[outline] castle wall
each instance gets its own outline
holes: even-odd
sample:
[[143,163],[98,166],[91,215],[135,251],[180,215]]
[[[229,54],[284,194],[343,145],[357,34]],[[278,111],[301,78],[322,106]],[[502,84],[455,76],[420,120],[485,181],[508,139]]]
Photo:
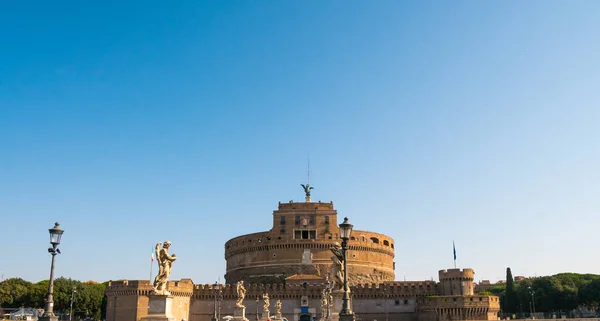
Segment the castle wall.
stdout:
[[417,300],[418,306],[419,321],[450,320],[496,320],[500,308],[499,297],[494,296],[476,295],[471,295],[467,296],[441,296],[420,298]]
[[[443,285],[432,281],[410,282],[390,282],[375,284],[362,284],[351,287],[352,301],[352,309],[362,321],[428,321],[451,320],[495,320],[499,309],[499,297],[478,295],[470,296],[439,296]],[[322,312],[320,304],[321,294],[325,286],[324,280],[308,280],[294,279],[285,284],[254,284],[246,285],[247,293],[244,303],[246,307],[246,317],[250,320],[254,320],[256,315],[256,298],[261,298],[258,304],[259,318],[263,313],[262,293],[269,293],[271,305],[270,310],[271,315],[275,315],[275,303],[279,298],[282,302],[282,313],[289,321],[298,320],[298,313],[302,298],[308,299],[308,306],[314,317],[320,318]],[[212,285],[193,285],[189,279],[177,282],[169,282],[168,289],[173,295],[173,314],[179,320],[185,318],[190,321],[210,321],[215,307],[215,292],[221,301],[217,300],[217,309],[220,303],[220,316],[233,315],[237,295],[234,284],[221,285],[216,293]],[[148,281],[111,281],[107,288],[107,321],[138,321],[147,314],[148,298],[152,288]]]
[[[324,277],[330,273],[332,255],[329,249],[337,243],[341,243],[337,221],[337,214],[332,203],[290,203],[279,203],[279,208],[273,214],[273,228],[268,231],[239,236],[226,242],[225,246],[226,272],[226,283],[234,283],[241,280],[251,283],[264,283],[281,282],[287,277],[297,274],[314,274]],[[387,235],[366,231],[354,230],[348,244],[348,268],[350,284],[368,283],[394,280],[394,240]],[[298,239],[298,231],[312,231],[311,239]]]
[[[152,286],[148,280],[129,281],[130,280],[110,281],[105,292],[107,299],[107,321],[137,321],[148,315],[149,297],[153,290]],[[184,318],[188,319],[190,308],[190,298],[193,292],[193,282],[189,279],[183,279],[180,281],[172,281],[168,282],[167,287],[173,297],[172,308],[173,316],[180,320]]]

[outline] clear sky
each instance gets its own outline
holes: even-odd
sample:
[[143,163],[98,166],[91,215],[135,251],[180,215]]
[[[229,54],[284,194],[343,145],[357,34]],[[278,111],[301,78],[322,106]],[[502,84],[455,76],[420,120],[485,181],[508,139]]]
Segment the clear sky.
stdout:
[[269,229],[278,201],[303,200],[301,184],[307,181],[307,160],[310,156],[313,200],[333,201],[341,217],[348,216],[357,229],[376,231],[396,239],[396,280],[437,279],[437,270],[453,267],[452,242],[456,242],[459,267],[472,267],[478,279],[502,280],[509,265],[515,275],[545,275],[564,272],[600,273],[600,258],[597,253],[600,200],[600,1],[248,1],[202,1],[4,2],[0,9],[0,213],[4,251],[0,263],[4,276],[36,281],[49,278],[48,230],[57,220],[65,230],[55,274],[80,280],[149,279],[150,255],[155,242],[169,240],[179,258],[173,268],[172,279],[191,278],[197,283],[212,283],[225,273],[224,242],[235,236]]

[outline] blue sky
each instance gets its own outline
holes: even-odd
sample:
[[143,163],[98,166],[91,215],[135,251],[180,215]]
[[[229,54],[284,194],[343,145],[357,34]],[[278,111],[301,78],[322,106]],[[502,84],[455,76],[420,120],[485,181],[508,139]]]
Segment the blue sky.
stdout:
[[452,268],[452,240],[456,242],[459,267],[474,267],[477,279],[502,280],[509,265],[515,275],[544,275],[567,271],[600,273],[600,260],[592,248],[599,243],[600,179],[600,92],[599,1],[472,1],[450,2],[416,1],[192,1],[69,2],[4,3],[0,11],[0,211],[6,253],[0,263],[4,276],[37,281],[49,278],[48,231],[57,220],[65,230],[55,274],[82,280],[149,279],[151,246],[168,239],[178,257],[171,278],[191,278],[197,283],[213,282],[224,274],[223,243],[233,236],[270,229],[272,212],[280,201],[302,201],[308,156],[310,160],[314,200],[333,201],[341,217],[348,216],[357,229],[378,231],[396,239],[396,279],[422,280],[437,276],[438,269]]

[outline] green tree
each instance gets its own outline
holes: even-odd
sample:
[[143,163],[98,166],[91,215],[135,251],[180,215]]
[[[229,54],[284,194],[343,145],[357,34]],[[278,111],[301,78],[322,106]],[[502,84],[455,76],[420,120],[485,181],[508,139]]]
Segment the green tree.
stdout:
[[581,303],[589,307],[595,308],[600,306],[600,280],[598,278],[582,286],[579,291],[579,298]]
[[518,304],[514,281],[510,267],[508,267],[506,271],[506,283],[504,303],[504,311],[510,313],[516,313]]
[[0,283],[0,306],[4,308],[17,308],[23,306],[27,303],[27,295],[33,285],[31,283],[20,278],[10,278]]

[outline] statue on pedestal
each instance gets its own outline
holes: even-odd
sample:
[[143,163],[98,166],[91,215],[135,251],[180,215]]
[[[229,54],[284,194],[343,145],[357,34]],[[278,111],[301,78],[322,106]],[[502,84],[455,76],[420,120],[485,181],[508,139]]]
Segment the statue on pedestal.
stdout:
[[238,297],[236,302],[236,306],[239,307],[246,307],[243,305],[243,301],[244,299],[246,294],[246,290],[243,284],[243,280],[237,282],[236,291],[237,289],[237,295]]
[[307,185],[301,184],[305,192],[305,198],[306,202],[310,202],[311,200],[311,190],[315,188],[313,187],[311,187],[310,184],[305,184]]
[[276,302],[276,315],[279,316],[281,315],[281,309],[282,305],[280,300],[278,299]]
[[171,272],[172,264],[177,258],[176,254],[169,255],[168,250],[172,242],[166,241],[162,244],[162,248],[160,248],[161,244],[160,242],[156,244],[155,250],[159,269],[158,273],[153,282],[154,294],[163,295],[170,295],[170,293],[166,290],[167,282]]
[[328,316],[328,308],[329,306],[327,289],[324,289],[322,292],[321,303],[321,320],[325,320]]
[[343,289],[344,279],[344,268],[343,263],[344,257],[342,249],[339,243],[335,243],[334,246],[330,247],[330,251],[332,252],[333,256],[331,257],[332,263],[332,273],[334,278],[334,282],[338,289]]
[[267,313],[268,315],[269,309],[270,304],[269,297],[268,293],[264,293],[262,297],[264,302],[263,307],[263,311]]

